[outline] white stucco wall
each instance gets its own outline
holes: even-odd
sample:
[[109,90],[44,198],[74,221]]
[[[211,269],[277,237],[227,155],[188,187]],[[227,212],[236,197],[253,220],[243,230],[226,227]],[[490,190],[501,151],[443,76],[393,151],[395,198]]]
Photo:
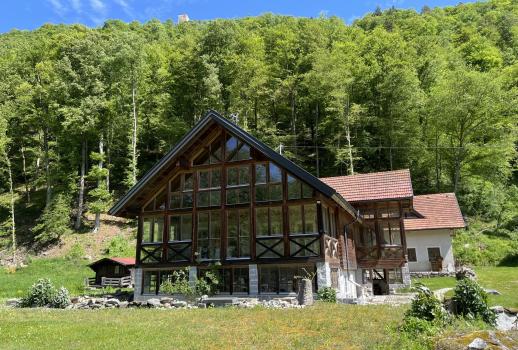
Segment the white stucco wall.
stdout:
[[448,271],[454,271],[455,266],[452,245],[452,238],[453,230],[449,229],[440,229],[436,230],[428,230],[406,231],[407,248],[415,248],[416,252],[417,262],[408,262],[410,272],[431,271],[431,265],[429,261],[427,248],[436,247],[440,248],[440,253],[443,259],[443,270]]

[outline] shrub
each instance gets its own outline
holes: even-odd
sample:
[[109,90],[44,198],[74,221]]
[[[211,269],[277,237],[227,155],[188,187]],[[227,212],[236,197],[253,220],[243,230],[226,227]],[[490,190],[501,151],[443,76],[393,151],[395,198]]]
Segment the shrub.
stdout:
[[51,306],[54,308],[66,308],[69,304],[70,306],[70,299],[69,292],[66,288],[62,287],[55,293],[55,294],[51,302]]
[[412,316],[407,316],[409,317],[405,317],[404,322],[401,328],[402,332],[403,331],[409,335],[414,336],[432,336],[438,333],[440,327],[433,322],[427,321],[427,320]]
[[193,300],[202,296],[203,295],[212,295],[216,292],[219,281],[216,273],[212,271],[205,272],[204,275],[197,279],[193,286],[189,281],[189,268],[174,271],[170,279],[163,282],[160,286],[160,291],[166,294],[183,294],[187,300]]
[[436,298],[431,290],[421,284],[417,284],[417,286],[413,289],[418,293],[412,301],[410,309],[406,312],[405,317],[413,317],[421,319],[428,321],[441,321],[446,318],[447,314],[441,303],[439,299]]
[[40,279],[32,285],[28,291],[26,296],[21,300],[21,307],[42,307],[51,304],[56,293],[55,289],[49,279]]
[[461,279],[456,286],[454,292],[453,300],[455,304],[455,313],[459,315],[473,319],[480,318],[485,322],[491,325],[494,325],[496,320],[496,315],[493,310],[490,309],[488,305],[488,298],[487,294],[480,286],[477,282],[469,279]]
[[318,290],[318,296],[319,300],[326,302],[332,303],[336,303],[337,301],[336,295],[336,291],[334,288],[330,287],[325,287]]

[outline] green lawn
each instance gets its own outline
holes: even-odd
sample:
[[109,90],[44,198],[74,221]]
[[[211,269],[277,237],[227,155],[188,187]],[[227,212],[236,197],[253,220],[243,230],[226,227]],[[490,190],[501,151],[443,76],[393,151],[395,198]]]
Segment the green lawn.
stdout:
[[[502,305],[508,307],[518,308],[518,268],[514,267],[477,267],[475,270],[478,277],[478,281],[484,288],[491,289],[495,289],[503,295],[498,296],[494,295],[489,296],[490,305]],[[413,282],[420,282],[427,286],[433,290],[444,288],[454,288],[456,283],[455,278],[451,277],[439,277],[435,278],[428,278],[414,279]]]
[[183,310],[119,309],[91,311],[87,310],[0,309],[0,348],[7,349],[123,349],[133,348],[162,349],[376,349],[401,349],[403,341],[394,328],[402,318],[404,308],[392,308],[384,306],[366,306],[320,304],[310,308],[283,310],[218,308],[214,309]]
[[28,288],[39,278],[49,278],[56,287],[64,286],[73,294],[77,295],[83,291],[84,277],[92,277],[94,274],[92,270],[86,266],[88,264],[83,261],[74,261],[63,259],[35,259],[29,263],[28,267],[18,269],[15,273],[10,273],[5,269],[0,268],[0,298],[20,297],[24,295]]

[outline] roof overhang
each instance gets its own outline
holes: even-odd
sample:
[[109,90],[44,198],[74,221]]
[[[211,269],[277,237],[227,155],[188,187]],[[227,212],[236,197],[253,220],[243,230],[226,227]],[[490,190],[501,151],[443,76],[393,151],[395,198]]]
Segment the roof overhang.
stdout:
[[214,123],[221,126],[271,160],[308,184],[327,197],[332,199],[345,210],[354,217],[357,217],[357,210],[343,197],[334,189],[290,160],[284,157],[256,138],[223,117],[218,113],[210,109],[203,118],[162,158],[108,211],[108,214],[116,216],[135,217],[138,213],[127,210],[128,204],[137,197],[139,193],[143,190],[164,167],[171,164],[176,159],[195,141],[195,136],[202,132]]

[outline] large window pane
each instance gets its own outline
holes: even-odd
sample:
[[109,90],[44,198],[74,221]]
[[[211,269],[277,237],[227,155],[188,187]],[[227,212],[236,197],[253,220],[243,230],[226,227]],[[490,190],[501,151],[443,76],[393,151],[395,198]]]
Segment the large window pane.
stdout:
[[142,293],[145,294],[155,294],[157,293],[158,281],[158,272],[154,271],[144,271],[143,276],[143,284]]
[[290,175],[287,176],[288,188],[288,199],[300,199],[302,195],[301,183],[297,179]]
[[142,242],[152,242],[153,219],[154,218],[144,218],[143,220],[142,233]]
[[257,208],[256,211],[256,235],[259,236],[270,236],[269,231],[268,208]]
[[256,184],[266,184],[267,182],[267,169],[265,164],[257,164],[255,168],[255,180]]
[[220,211],[211,211],[209,212],[202,212],[198,213],[198,240],[200,259],[220,259],[220,248],[221,226]]
[[303,233],[303,231],[302,210],[301,212],[302,207],[297,205],[298,206],[290,206],[289,209],[289,220],[290,234],[298,234]]
[[260,274],[259,289],[260,293],[278,293],[279,290],[278,285],[279,276],[277,267],[260,267]]
[[318,233],[317,216],[316,206],[315,204],[311,204],[309,205],[304,205],[304,227],[305,225],[304,233],[308,234],[313,233]]
[[274,208],[270,208],[270,235],[281,235],[283,234],[283,230],[282,228],[283,224],[282,215],[282,208],[280,207],[272,207]]
[[281,169],[274,164],[273,163],[269,163],[269,182],[281,182],[282,180],[282,176]]
[[249,289],[249,271],[248,267],[244,268],[235,268],[233,272],[234,273],[233,277],[233,292],[236,293],[248,293]]

